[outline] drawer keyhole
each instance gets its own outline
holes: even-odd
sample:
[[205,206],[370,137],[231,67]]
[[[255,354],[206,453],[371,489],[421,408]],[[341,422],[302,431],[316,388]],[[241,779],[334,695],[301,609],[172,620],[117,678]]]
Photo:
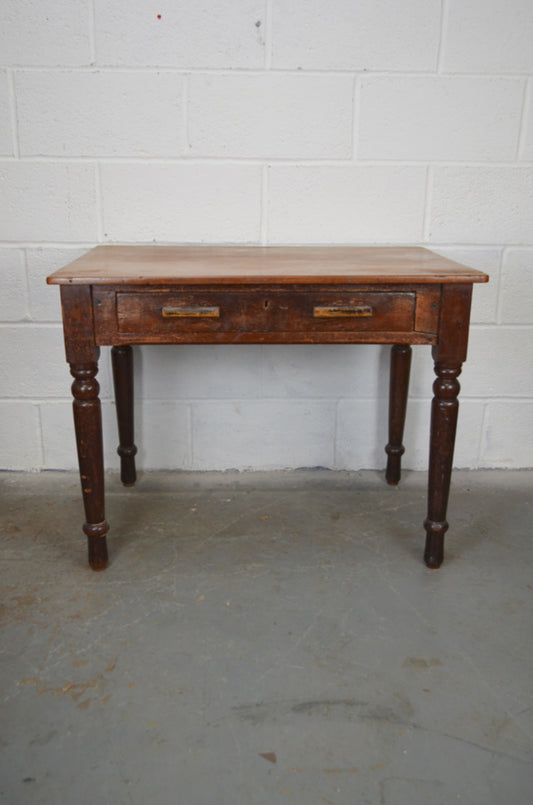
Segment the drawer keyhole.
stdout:
[[265,300],[264,303],[264,309],[267,310],[269,308],[270,302],[269,300]]

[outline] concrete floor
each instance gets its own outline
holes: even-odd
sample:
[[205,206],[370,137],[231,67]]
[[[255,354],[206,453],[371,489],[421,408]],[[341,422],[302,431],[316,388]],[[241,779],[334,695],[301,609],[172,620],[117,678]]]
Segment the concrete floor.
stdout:
[[453,803],[531,805],[533,785],[533,547],[531,519],[533,472],[455,472],[450,504],[446,559],[441,571],[429,571],[422,564],[425,474],[406,473],[399,489],[388,487],[378,473],[307,472],[262,474],[144,474],[135,489],[125,490],[114,475],[107,479],[110,567],[98,575],[87,568],[78,479],[74,474],[0,475],[0,538],[2,551],[0,801],[8,803],[178,805],[428,805]]

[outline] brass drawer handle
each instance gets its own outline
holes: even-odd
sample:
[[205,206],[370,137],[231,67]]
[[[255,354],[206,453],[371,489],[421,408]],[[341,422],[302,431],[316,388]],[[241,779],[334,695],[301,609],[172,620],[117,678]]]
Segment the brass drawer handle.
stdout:
[[162,307],[162,316],[166,318],[176,317],[177,318],[189,317],[202,318],[219,318],[220,314],[220,310],[218,306],[193,306],[187,307],[183,306],[177,307],[167,307]]
[[369,317],[373,315],[373,308],[367,305],[335,305],[331,306],[315,306],[313,312],[314,317],[319,318],[344,317]]

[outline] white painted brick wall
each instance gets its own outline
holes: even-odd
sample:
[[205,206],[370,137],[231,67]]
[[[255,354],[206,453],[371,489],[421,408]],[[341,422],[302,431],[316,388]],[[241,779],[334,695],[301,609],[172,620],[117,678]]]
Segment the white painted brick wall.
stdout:
[[261,217],[261,169],[258,165],[215,163],[139,163],[105,164],[101,165],[101,184],[103,200],[103,217],[104,239],[111,241],[232,242],[257,241],[260,233]]
[[528,92],[525,106],[524,117],[525,124],[523,130],[523,138],[520,156],[523,160],[533,161],[533,82],[531,79],[528,83]]
[[523,249],[513,249],[507,251],[502,269],[501,294],[501,321],[506,324],[533,324],[533,256],[531,251]]
[[523,101],[524,83],[523,79],[471,77],[409,76],[365,76],[360,83],[360,104],[358,157],[362,159],[383,160],[474,161],[505,161],[514,159],[517,150]]
[[482,244],[493,242],[504,243],[533,244],[533,167],[519,166],[475,166],[447,167],[436,166],[433,170],[433,181],[429,233],[429,242],[457,241]]
[[358,242],[373,243],[413,243],[422,240],[427,170],[424,166],[377,165],[373,166],[348,165],[344,166],[275,166],[270,167],[268,178],[268,240],[274,243],[317,243],[321,244]]
[[275,68],[304,70],[381,71],[433,71],[437,63],[441,15],[441,0],[364,0],[329,3],[324,0],[272,0],[272,64]]
[[42,162],[18,160],[0,161],[0,239],[8,243],[27,241],[37,242],[56,241],[72,242],[93,241],[98,237],[96,198],[96,166],[82,162]]
[[443,70],[453,73],[531,73],[533,69],[533,51],[531,44],[533,37],[533,4],[528,0],[470,0],[449,0],[446,26],[445,47],[443,51]]
[[[165,0],[157,5],[137,0],[3,0],[0,33],[0,466],[17,470],[74,467],[76,458],[70,407],[70,378],[63,351],[58,290],[45,285],[45,276],[101,242],[420,244],[491,274],[490,285],[475,287],[469,358],[461,375],[462,399],[455,464],[462,467],[533,467],[533,2],[527,0],[297,0]],[[136,348],[137,443],[142,467],[204,469],[324,466],[343,468],[384,467],[389,350],[378,346],[286,346]],[[407,414],[405,467],[425,469],[433,368],[429,349],[414,349],[410,403]],[[109,351],[103,349],[100,374],[107,467],[118,468]]]
[[6,66],[45,66],[49,67],[74,65],[80,66],[89,64],[92,58],[92,0],[7,0],[2,0],[2,24],[0,28],[0,57]]
[[42,432],[41,428],[39,406],[30,402],[8,401],[0,401],[0,438],[2,461],[4,467],[13,470],[25,470],[39,468],[45,466],[42,448]]
[[183,107],[183,77],[175,73],[136,71],[97,71],[83,72],[70,70],[50,72],[18,71],[15,77],[20,155],[25,156],[67,156],[172,157],[183,153],[185,142]]
[[352,152],[352,114],[354,79],[348,75],[311,75],[274,72],[250,75],[225,75],[217,76],[200,74],[191,77],[189,84],[189,153],[194,156],[247,158],[326,159],[350,159]]
[[10,100],[9,74],[4,70],[0,70],[0,119],[3,123],[0,127],[0,155],[13,156],[13,124],[12,107]]
[[98,64],[151,67],[166,66],[188,71],[192,69],[261,69],[264,64],[264,43],[265,5],[263,0],[166,0],[157,4],[139,0],[94,0],[95,22],[96,58]]
[[2,269],[0,273],[0,321],[5,322],[15,322],[25,320],[29,318],[26,275],[24,263],[24,254],[22,250],[0,248],[0,265]]
[[[335,414],[335,404],[333,400],[265,399],[238,401],[199,401],[193,407],[192,438],[192,456],[194,466],[201,470],[232,468],[255,469],[258,463],[256,457],[260,455],[262,468],[332,466],[334,458]],[[224,432],[221,436],[221,423]]]
[[483,286],[482,293],[478,290],[474,292],[472,303],[471,318],[471,324],[485,323],[494,325],[498,319],[498,307],[500,280],[500,270],[502,259],[502,249],[495,247],[457,247],[453,246],[439,247],[431,246],[433,251],[455,261],[483,271],[488,274],[490,278],[489,283]]
[[[529,436],[533,419],[533,404],[529,401],[508,401],[493,401],[488,404],[481,449],[485,465],[511,468],[531,465],[531,441]],[[523,436],[521,441],[516,440],[516,432],[521,432]]]
[[61,311],[60,296],[56,287],[46,285],[46,277],[61,267],[76,259],[88,250],[74,247],[68,248],[38,247],[25,249],[30,318],[36,322],[50,322],[61,323]]

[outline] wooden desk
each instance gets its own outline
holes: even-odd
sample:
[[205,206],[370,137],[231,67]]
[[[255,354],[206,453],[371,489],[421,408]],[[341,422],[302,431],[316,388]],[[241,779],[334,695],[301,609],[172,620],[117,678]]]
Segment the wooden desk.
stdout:
[[442,561],[447,509],[458,409],[459,375],[466,356],[473,282],[487,282],[488,276],[419,248],[100,246],[48,277],[47,283],[60,285],[67,361],[74,380],[72,386],[75,429],[86,521],[83,529],[88,538],[89,562],[94,570],[105,569],[107,561],[103,450],[99,390],[97,379],[99,346],[111,345],[119,433],[122,482],[127,486],[135,483],[132,344],[353,343],[393,344],[391,352],[388,456],[386,478],[391,485],[399,482],[412,343],[432,345],[436,376],[431,418],[425,560],[428,567],[438,568]]

